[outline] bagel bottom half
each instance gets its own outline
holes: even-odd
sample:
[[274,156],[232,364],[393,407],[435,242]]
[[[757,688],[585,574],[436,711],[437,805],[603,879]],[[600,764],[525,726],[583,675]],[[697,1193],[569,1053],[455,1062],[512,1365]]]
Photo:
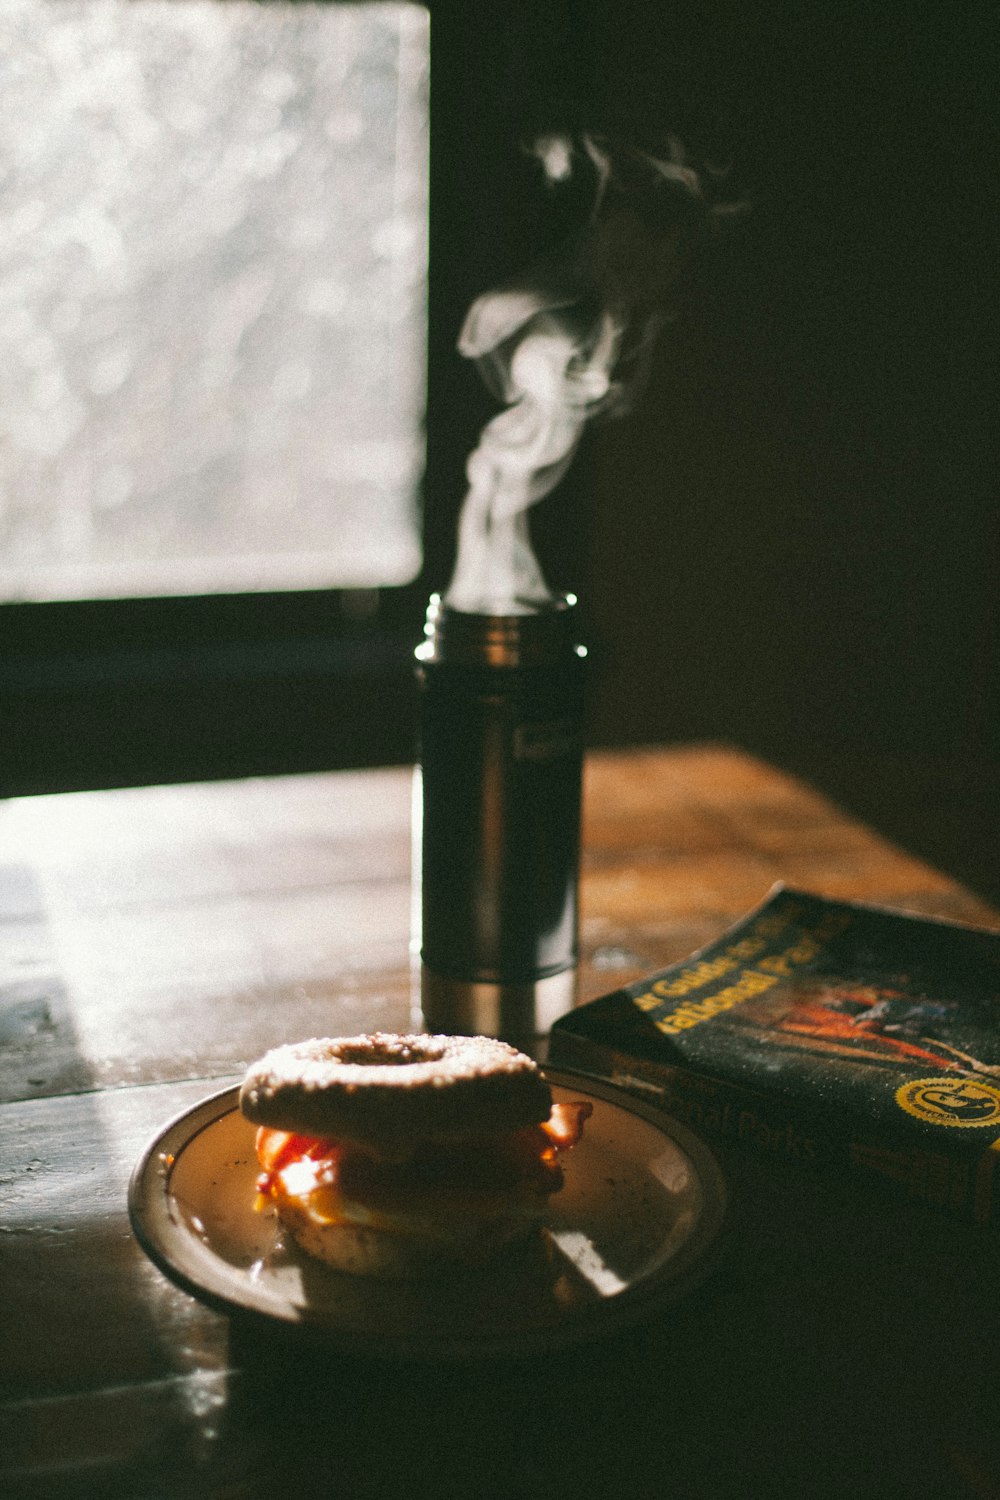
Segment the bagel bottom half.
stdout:
[[429,1211],[424,1214],[373,1210],[358,1202],[341,1198],[334,1209],[324,1187],[297,1191],[293,1179],[290,1191],[278,1178],[270,1197],[283,1227],[300,1248],[333,1269],[355,1275],[400,1278],[420,1277],[460,1266],[471,1268],[488,1264],[508,1248],[535,1236],[543,1216],[545,1199],[507,1205],[503,1211]]

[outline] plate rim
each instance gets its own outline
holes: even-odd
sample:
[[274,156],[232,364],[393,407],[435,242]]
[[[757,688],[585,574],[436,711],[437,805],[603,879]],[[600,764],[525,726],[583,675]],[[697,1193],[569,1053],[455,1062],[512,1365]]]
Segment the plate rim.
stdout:
[[670,1277],[648,1276],[614,1298],[589,1304],[559,1326],[485,1339],[451,1333],[439,1340],[382,1332],[373,1335],[337,1327],[288,1303],[289,1315],[250,1304],[202,1282],[172,1259],[147,1221],[147,1213],[178,1228],[168,1211],[170,1174],[160,1163],[173,1135],[186,1126],[183,1139],[173,1144],[184,1148],[223,1117],[238,1110],[239,1083],[230,1084],[177,1111],[157,1129],[136,1160],[128,1182],[127,1205],[132,1232],[144,1253],[164,1276],[195,1299],[224,1314],[318,1338],[348,1354],[433,1361],[517,1357],[582,1344],[623,1330],[687,1295],[706,1277],[717,1259],[730,1207],[725,1175],[712,1148],[684,1122],[614,1084],[581,1071],[540,1063],[546,1081],[558,1088],[582,1093],[637,1116],[682,1150],[694,1167],[701,1187],[701,1212],[692,1235],[671,1263]]

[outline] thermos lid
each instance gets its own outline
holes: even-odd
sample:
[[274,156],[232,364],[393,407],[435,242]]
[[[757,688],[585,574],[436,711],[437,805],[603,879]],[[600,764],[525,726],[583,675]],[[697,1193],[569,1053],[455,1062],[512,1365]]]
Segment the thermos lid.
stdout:
[[539,665],[558,659],[568,651],[577,649],[574,642],[576,598],[572,595],[557,596],[550,602],[521,613],[473,613],[458,610],[446,604],[436,593],[429,600],[424,631],[425,639],[416,649],[417,660],[424,663],[444,661],[480,666],[511,667]]

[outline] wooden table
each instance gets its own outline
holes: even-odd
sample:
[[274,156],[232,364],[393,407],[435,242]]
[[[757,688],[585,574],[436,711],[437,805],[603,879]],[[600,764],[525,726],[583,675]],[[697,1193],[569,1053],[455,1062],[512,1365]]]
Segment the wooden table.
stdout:
[[[409,772],[389,770],[20,799],[0,808],[0,1320],[0,1495],[39,1496],[446,1495],[818,1496],[998,1496],[1000,1487],[995,1389],[1000,1328],[996,1243],[922,1209],[726,1154],[732,1204],[721,1262],[700,1289],[669,1313],[604,1343],[516,1362],[433,1369],[332,1355],[209,1310],[164,1279],[133,1241],[126,1211],[127,1179],[141,1148],[167,1118],[231,1081],[269,1044],[299,1036],[410,1026]],[[1000,927],[1000,915],[949,880],[846,818],[812,791],[736,750],[713,746],[592,755],[587,766],[580,997],[584,1001],[689,953],[758,901],[777,878],[807,889]]]

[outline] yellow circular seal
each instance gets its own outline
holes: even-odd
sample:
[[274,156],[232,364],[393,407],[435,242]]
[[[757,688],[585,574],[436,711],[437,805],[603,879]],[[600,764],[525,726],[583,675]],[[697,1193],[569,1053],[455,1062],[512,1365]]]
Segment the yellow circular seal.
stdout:
[[895,1098],[898,1105],[909,1114],[930,1124],[947,1127],[972,1128],[993,1125],[1000,1121],[1000,1089],[977,1079],[936,1077],[931,1079],[911,1080],[896,1091]]

